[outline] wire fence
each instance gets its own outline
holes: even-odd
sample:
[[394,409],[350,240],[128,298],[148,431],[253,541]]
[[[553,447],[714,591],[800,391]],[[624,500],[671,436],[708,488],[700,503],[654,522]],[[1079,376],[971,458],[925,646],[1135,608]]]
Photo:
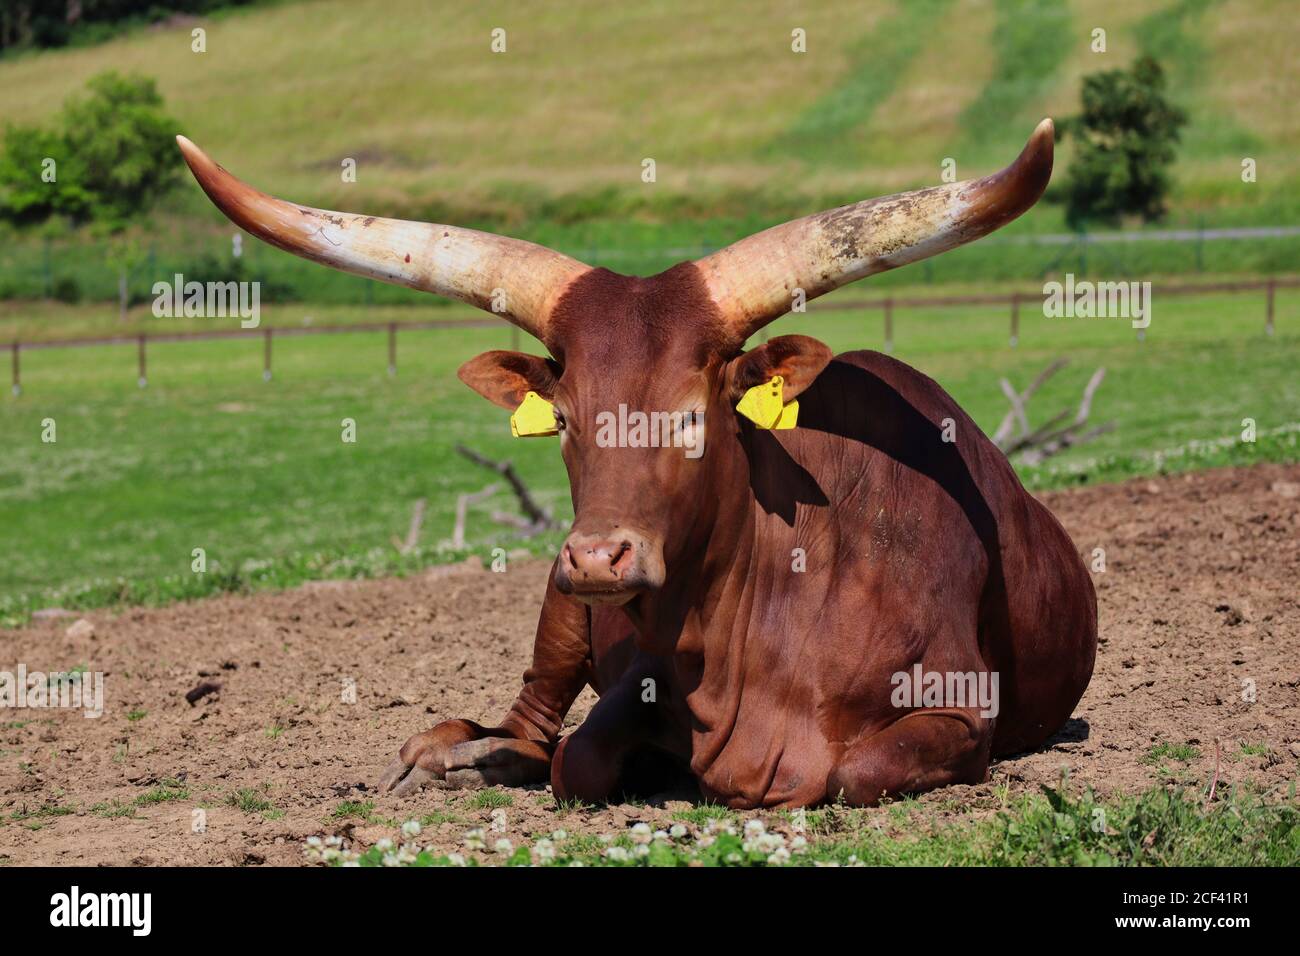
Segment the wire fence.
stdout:
[[[10,343],[13,396],[21,395],[21,352],[86,347],[136,345],[139,387],[148,386],[148,344],[258,338],[263,338],[263,380],[272,380],[273,339],[322,334],[387,334],[388,375],[397,375],[399,330],[451,329],[500,327],[498,318],[345,324],[341,325],[239,329],[91,337],[25,342],[16,339]],[[1019,343],[1021,308],[1043,300],[1043,292],[1014,290],[1004,293],[925,297],[891,297],[819,302],[808,305],[808,311],[820,312],[882,310],[884,351],[894,351],[894,314],[901,310],[985,306],[1001,306],[1008,310],[1008,345],[1014,349]],[[1249,281],[1229,281],[1195,284],[1160,284],[1152,290],[1162,296],[1196,296],[1264,292],[1264,334],[1270,337],[1275,334],[1276,296],[1278,288],[1300,288],[1300,277],[1288,276]],[[520,331],[510,325],[511,349],[519,349]]]

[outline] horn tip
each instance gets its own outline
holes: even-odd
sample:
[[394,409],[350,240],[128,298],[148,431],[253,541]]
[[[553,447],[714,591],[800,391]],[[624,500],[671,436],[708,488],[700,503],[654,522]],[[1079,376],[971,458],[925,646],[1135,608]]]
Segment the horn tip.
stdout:
[[176,134],[176,140],[177,144],[186,162],[193,168],[195,164],[205,160],[206,156],[200,148],[185,136],[181,134]]

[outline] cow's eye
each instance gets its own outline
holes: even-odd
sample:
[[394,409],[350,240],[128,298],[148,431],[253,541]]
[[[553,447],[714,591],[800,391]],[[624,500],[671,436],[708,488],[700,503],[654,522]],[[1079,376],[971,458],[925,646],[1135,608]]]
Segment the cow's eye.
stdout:
[[553,408],[553,412],[557,431],[564,431],[566,426],[565,420],[563,415],[558,408]]

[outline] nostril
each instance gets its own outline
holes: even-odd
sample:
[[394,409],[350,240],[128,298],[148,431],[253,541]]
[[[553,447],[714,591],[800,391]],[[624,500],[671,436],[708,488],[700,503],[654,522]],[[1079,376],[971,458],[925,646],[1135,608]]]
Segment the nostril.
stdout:
[[630,563],[632,552],[632,544],[625,540],[620,542],[613,551],[610,563],[611,570],[619,571],[626,570],[626,565]]

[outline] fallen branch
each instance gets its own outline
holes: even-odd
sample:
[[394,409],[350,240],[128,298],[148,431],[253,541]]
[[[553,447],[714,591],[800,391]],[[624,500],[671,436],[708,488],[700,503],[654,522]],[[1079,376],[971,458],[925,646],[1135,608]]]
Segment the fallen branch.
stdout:
[[498,488],[497,484],[493,483],[474,493],[464,493],[458,496],[454,529],[451,543],[453,548],[458,549],[463,548],[465,544],[465,526],[469,507],[495,494]]
[[[1036,464],[1070,447],[1082,444],[1114,429],[1116,423],[1110,422],[1085,430],[1096,392],[1105,376],[1105,367],[1098,367],[1085,386],[1081,401],[1072,421],[1062,426],[1070,416],[1070,409],[1063,409],[1036,429],[1030,428],[1026,406],[1028,401],[1049,378],[1067,364],[1065,359],[1058,359],[1041,372],[1023,392],[1018,393],[1007,379],[1000,380],[1000,385],[1011,406],[992,439],[1008,457],[1020,453],[1025,464]],[[1018,424],[1018,434],[1012,434]]]
[[458,443],[454,449],[465,458],[503,477],[514,493],[524,513],[523,517],[507,514],[503,512],[493,512],[492,519],[515,528],[526,537],[545,531],[561,528],[560,523],[555,520],[550,511],[537,503],[509,461],[494,461]]
[[394,535],[392,539],[395,548],[403,555],[408,554],[416,547],[426,507],[426,499],[420,498],[415,504],[407,535],[404,541]]

